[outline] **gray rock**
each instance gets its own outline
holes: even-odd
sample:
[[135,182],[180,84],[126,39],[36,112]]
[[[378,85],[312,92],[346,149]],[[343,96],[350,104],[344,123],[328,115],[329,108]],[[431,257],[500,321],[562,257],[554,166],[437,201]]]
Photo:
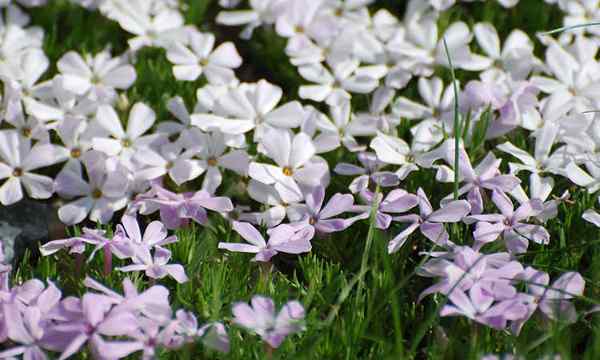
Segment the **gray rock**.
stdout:
[[28,199],[25,199],[17,203],[9,206],[0,206],[0,239],[5,256],[4,263],[10,263],[16,258],[21,257],[27,248],[33,249],[37,249],[40,243],[44,243],[48,241],[50,237],[49,225],[53,216],[54,209],[48,204],[41,202]]

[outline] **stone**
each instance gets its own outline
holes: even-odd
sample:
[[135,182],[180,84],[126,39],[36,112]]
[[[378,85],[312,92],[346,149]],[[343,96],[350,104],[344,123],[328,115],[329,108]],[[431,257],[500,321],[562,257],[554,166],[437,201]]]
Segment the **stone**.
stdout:
[[0,239],[4,256],[4,263],[8,264],[21,257],[27,248],[36,252],[39,245],[49,241],[51,237],[51,233],[50,229],[54,226],[53,221],[56,211],[49,203],[28,199],[24,199],[17,203],[9,206],[0,206]]

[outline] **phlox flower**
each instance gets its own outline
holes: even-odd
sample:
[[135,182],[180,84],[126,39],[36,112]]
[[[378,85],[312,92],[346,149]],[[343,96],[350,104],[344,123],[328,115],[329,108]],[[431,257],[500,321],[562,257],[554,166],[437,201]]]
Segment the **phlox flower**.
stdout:
[[370,147],[376,152],[378,160],[384,163],[396,165],[401,167],[395,172],[399,180],[404,180],[410,173],[419,169],[419,156],[420,154],[413,152],[409,144],[402,139],[398,137],[387,135],[383,133],[379,133],[371,140]]
[[57,63],[58,69],[62,75],[64,86],[66,89],[78,95],[88,95],[92,98],[103,103],[110,103],[117,99],[117,95],[116,90],[126,90],[136,81],[136,72],[134,67],[126,63],[123,58],[115,57],[111,57],[110,50],[106,49],[94,56],[86,55],[85,58],[75,51],[71,51],[62,56]]
[[439,278],[439,281],[426,289],[420,294],[419,298],[438,292],[447,295],[455,291],[470,292],[474,288],[473,293],[490,305],[495,300],[501,301],[515,298],[518,292],[512,281],[523,272],[523,267],[518,261],[510,260],[510,254],[505,252],[499,253],[484,254],[468,246],[455,246],[448,252],[432,253],[432,258],[417,270],[420,276]]
[[341,231],[349,227],[357,220],[366,218],[366,214],[361,215],[348,218],[334,218],[353,209],[354,199],[352,195],[336,193],[331,198],[324,206],[325,194],[325,188],[321,185],[308,190],[305,194],[305,205],[291,205],[288,209],[288,215],[292,221],[304,224],[315,228],[315,232],[322,233],[329,233]]
[[224,43],[215,48],[215,36],[210,33],[204,33],[196,31],[188,31],[189,42],[189,48],[182,43],[175,43],[168,48],[167,55],[168,60],[174,64],[173,73],[176,79],[187,81],[196,81],[203,74],[210,83],[219,84],[227,84],[236,78],[232,69],[239,67],[242,63],[242,59],[237,52],[233,43],[229,42]]
[[[192,129],[190,112],[188,110],[182,98],[178,96],[168,99],[167,106],[167,110],[174,116],[177,121],[161,121],[157,126],[157,132],[164,133],[170,137],[176,135],[178,140],[183,142],[189,146],[194,146],[186,141],[191,128]],[[201,111],[201,106],[198,102],[193,112],[197,112]]]
[[393,221],[410,223],[411,224],[390,241],[388,245],[388,253],[392,253],[398,251],[412,233],[418,228],[424,236],[436,244],[442,246],[450,246],[454,244],[449,240],[449,236],[443,225],[445,223],[455,223],[461,221],[470,211],[470,206],[468,202],[464,200],[457,200],[446,203],[439,209],[434,211],[432,206],[422,188],[419,188],[417,192],[419,209],[420,215],[415,214],[393,217]]
[[[483,190],[496,190],[502,192],[508,192],[512,190],[520,184],[520,180],[513,175],[505,175],[500,172],[499,168],[501,163],[501,159],[497,159],[491,151],[474,169],[472,166],[468,155],[464,149],[464,145],[460,144],[459,153],[459,179],[466,183],[459,188],[458,192],[459,196],[466,194],[473,214],[480,214],[483,210]],[[454,139],[448,139],[436,149],[424,154],[420,158],[423,166],[430,167],[436,159],[443,158],[448,165],[454,167],[455,161],[455,148]],[[437,166],[438,170],[436,177],[437,181],[448,182],[454,182],[454,170],[445,165]],[[442,200],[449,201],[452,197],[451,193]]]
[[537,66],[540,61],[533,54],[534,47],[533,43],[526,33],[518,29],[513,30],[508,36],[504,42],[504,46],[500,47],[500,39],[496,29],[491,23],[483,22],[475,24],[473,31],[477,42],[487,56],[488,67],[496,71],[506,71],[514,80],[525,79],[534,66]]
[[173,334],[170,339],[172,343],[167,346],[171,348],[174,346],[178,347],[186,343],[191,343],[196,342],[197,338],[201,338],[204,345],[209,348],[217,350],[224,353],[228,353],[230,348],[229,338],[223,324],[219,322],[212,322],[199,326],[196,316],[190,312],[182,310],[178,310],[175,317],[167,327]]
[[316,186],[328,183],[329,170],[327,164],[324,160],[313,160],[316,150],[309,137],[303,133],[293,135],[287,131],[271,129],[265,134],[262,143],[267,156],[274,160],[277,166],[263,163],[251,162],[249,166],[248,175],[254,179],[268,185],[273,185],[284,201],[289,203],[297,201],[303,197],[299,185]]
[[159,153],[149,148],[144,148],[137,151],[133,158],[138,163],[141,165],[141,169],[136,172],[136,178],[143,180],[149,180],[156,179],[168,174],[169,177],[178,185],[194,179],[200,176],[206,169],[206,165],[200,160],[194,158],[199,152],[200,148],[193,148],[185,149],[179,140],[178,142],[161,144]]
[[250,0],[249,4],[251,8],[246,10],[220,11],[216,19],[217,23],[232,26],[246,25],[240,35],[241,39],[250,39],[254,30],[261,25],[274,24],[276,20],[285,8],[284,7],[288,2],[288,0]]
[[170,264],[171,255],[170,251],[155,244],[153,254],[152,254],[149,247],[145,246],[138,246],[134,248],[133,264],[120,267],[116,269],[123,272],[144,271],[146,276],[153,279],[161,279],[165,277],[170,276],[179,283],[183,283],[189,280],[182,265],[178,264]]
[[233,229],[250,244],[220,242],[218,245],[219,249],[224,249],[230,251],[238,252],[255,253],[256,255],[252,261],[269,262],[271,258],[280,252],[294,254],[309,252],[312,249],[310,241],[314,234],[314,228],[309,226],[299,225],[292,225],[282,224],[268,231],[269,237],[267,242],[255,227],[248,223],[233,221]]
[[63,223],[71,225],[79,223],[85,219],[89,213],[90,220],[106,223],[111,219],[114,213],[127,205],[129,181],[127,169],[121,166],[112,169],[108,167],[105,155],[97,151],[89,151],[81,156],[89,181],[84,181],[81,167],[65,168],[58,174],[54,183],[54,189],[61,197],[75,200],[60,207],[58,213],[59,217]]
[[364,214],[368,217],[370,213],[374,201],[376,201],[378,205],[375,218],[377,228],[383,230],[388,229],[393,219],[393,214],[397,214],[406,212],[418,205],[419,201],[417,196],[402,189],[394,189],[388,193],[385,197],[380,193],[375,193],[368,190],[364,190],[359,194],[361,198],[366,205],[354,205],[352,211]]
[[208,221],[206,209],[224,213],[234,210],[230,199],[225,197],[213,197],[208,192],[201,190],[197,192],[181,193],[174,193],[164,188],[158,184],[153,184],[151,189],[148,193],[139,195],[132,205],[132,210],[139,210],[141,214],[146,215],[159,210],[161,220],[168,229],[177,229],[187,224],[190,218],[200,224],[204,224]]
[[[44,288],[44,284],[36,280],[30,280],[21,286],[12,289],[18,299],[3,299],[0,320],[4,324],[7,338],[16,344],[0,353],[0,358],[13,358],[19,355],[29,359],[48,359],[44,350],[58,350],[64,341],[53,337],[53,333],[47,321],[47,316],[56,309],[61,297],[61,292],[52,282],[48,281],[48,286]],[[18,297],[24,300],[27,296],[27,301],[23,302],[19,301]]]
[[360,64],[357,60],[350,59],[345,61],[331,62],[327,64],[330,69],[320,63],[307,65],[299,67],[298,71],[303,78],[315,84],[311,85],[302,85],[299,89],[299,96],[304,99],[308,99],[319,102],[325,101],[330,105],[337,105],[352,98],[350,93],[355,93],[366,94],[372,92],[378,86],[378,81],[370,76],[357,74]]
[[112,299],[103,295],[87,293],[82,296],[79,306],[77,319],[71,323],[63,323],[56,326],[56,330],[64,336],[71,340],[61,353],[59,360],[67,359],[79,351],[84,344],[88,343],[91,353],[97,356],[112,358],[119,358],[124,357],[133,352],[137,351],[138,347],[136,343],[129,341],[105,341],[102,336],[125,336],[137,330],[139,324],[135,316],[130,312],[122,311],[114,312]]
[[513,322],[511,325],[511,329],[515,335],[519,333],[523,325],[534,313],[538,309],[546,316],[551,319],[566,321],[570,323],[574,323],[577,317],[575,308],[571,301],[575,297],[583,295],[585,285],[585,281],[579,273],[575,272],[567,272],[563,274],[551,284],[549,275],[542,271],[537,270],[531,267],[527,267],[519,277],[526,285],[528,291],[522,297],[527,307],[527,314],[523,318]]
[[96,120],[101,127],[110,133],[110,137],[95,137],[93,140],[93,148],[110,156],[118,156],[121,161],[126,165],[131,166],[130,162],[136,151],[152,145],[158,145],[166,139],[160,134],[154,134],[144,135],[152,126],[156,119],[156,115],[154,111],[146,105],[142,103],[135,103],[131,109],[127,123],[127,128],[125,131],[119,118],[113,107],[106,105],[99,106],[96,118]]
[[277,314],[273,300],[256,294],[251,300],[251,306],[244,302],[239,302],[233,305],[232,309],[235,323],[257,334],[268,344],[274,348],[278,348],[287,336],[304,330],[303,322],[305,315],[304,307],[297,301],[288,301]]
[[0,203],[5,206],[13,204],[17,202],[23,198],[23,186],[31,198],[38,199],[45,199],[50,197],[54,193],[53,184],[53,180],[49,177],[37,174],[32,172],[40,168],[49,166],[65,160],[66,156],[57,145],[46,143],[38,143],[32,146],[31,140],[22,138],[15,130],[5,130],[0,132],[0,179],[7,179],[0,187]]
[[399,184],[398,176],[394,172],[380,170],[386,165],[377,158],[376,154],[368,152],[362,152],[357,155],[357,157],[362,166],[359,166],[347,163],[338,163],[334,169],[335,174],[354,176],[359,175],[350,183],[349,188],[352,193],[359,193],[365,190],[372,188],[374,184],[383,187],[388,187],[395,186]]
[[204,179],[201,188],[211,194],[215,194],[222,182],[222,178],[221,169],[231,170],[241,176],[247,176],[250,160],[249,156],[245,150],[235,150],[227,151],[226,139],[224,134],[218,131],[206,134],[195,131],[190,134],[189,138],[192,143],[199,144],[197,154],[195,154],[199,167],[205,169]]
[[121,27],[126,31],[136,36],[128,41],[131,50],[136,51],[146,46],[167,47],[169,43],[176,41],[184,41],[187,37],[187,33],[184,27],[184,18],[179,12],[170,6],[164,6],[164,1],[160,0],[113,0],[106,1],[100,6],[100,10],[105,16],[118,22]]
[[279,87],[270,83],[263,79],[252,85],[231,88],[215,101],[214,108],[214,114],[192,114],[192,123],[204,130],[218,129],[222,132],[228,134],[244,133],[254,129],[254,140],[259,141],[270,128],[291,129],[300,126],[304,117],[304,111],[299,101],[291,101],[278,106],[284,91]]
[[[531,82],[543,92],[550,94],[550,96],[560,98],[562,102],[569,102],[571,108],[578,112],[596,109],[597,102],[594,97],[597,91],[599,78],[596,71],[598,64],[593,58],[593,54],[597,53],[597,45],[582,37],[577,37],[572,47],[568,48],[563,47],[558,42],[553,42],[547,47],[545,55],[545,65],[547,65],[547,72],[553,77],[545,76],[532,76]],[[585,48],[584,52],[580,51]]]
[[534,199],[522,204],[515,210],[512,202],[506,194],[499,191],[494,190],[492,196],[492,200],[502,214],[491,214],[471,215],[464,219],[466,223],[470,223],[477,222],[476,228],[473,235],[478,247],[482,245],[496,240],[498,236],[502,235],[508,250],[512,253],[522,253],[526,251],[530,240],[540,244],[547,245],[550,240],[550,236],[546,229],[540,225],[530,224],[525,222],[531,217],[535,216],[544,210],[542,201],[538,199]]
[[444,306],[440,312],[440,316],[454,316],[461,315],[479,323],[486,325],[498,330],[505,329],[509,321],[519,320],[524,317],[527,311],[526,306],[517,299],[507,299],[494,303],[493,298],[488,298],[483,290],[476,288],[471,288],[468,294],[460,290],[453,291],[448,297],[451,303]]
[[89,289],[94,290],[110,299],[115,306],[114,312],[120,311],[129,312],[136,314],[142,314],[146,317],[162,321],[170,320],[172,315],[172,311],[169,299],[169,290],[165,287],[161,285],[154,285],[141,292],[136,287],[134,283],[126,276],[122,283],[123,295],[122,295],[100,283],[87,275],[82,283]]
[[[264,184],[256,180],[250,179],[247,190],[249,197],[258,202],[265,205],[266,209],[255,215],[256,221],[259,225],[265,225],[270,228],[277,226],[284,220],[287,214],[287,210],[290,204],[284,202],[279,193],[273,186]],[[249,222],[253,222],[255,221],[245,220]]]

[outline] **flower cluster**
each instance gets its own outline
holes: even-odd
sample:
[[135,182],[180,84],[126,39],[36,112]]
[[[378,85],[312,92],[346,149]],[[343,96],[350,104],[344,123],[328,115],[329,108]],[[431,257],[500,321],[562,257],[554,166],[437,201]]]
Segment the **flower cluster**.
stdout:
[[[101,250],[106,274],[112,272],[112,255],[129,262],[119,272],[143,271],[146,277],[158,280],[169,276],[179,283],[189,280],[182,265],[169,263],[172,255],[167,246],[178,239],[167,234],[192,222],[207,225],[209,210],[228,220],[244,242],[219,242],[218,249],[255,254],[254,261],[268,262],[279,253],[296,254],[310,253],[314,239],[330,237],[372,217],[376,228],[393,232],[387,248],[390,255],[402,250],[418,229],[436,250],[423,253],[431,258],[418,270],[421,275],[439,280],[421,294],[442,293],[449,301],[440,311],[443,316],[460,315],[500,330],[509,326],[516,334],[538,308],[549,319],[575,321],[576,312],[571,300],[583,294],[585,282],[577,272],[566,272],[551,283],[549,274],[516,260],[532,246],[546,246],[553,241],[544,224],[558,215],[558,206],[569,198],[568,191],[556,198],[555,183],[566,180],[593,193],[600,189],[600,119],[594,111],[599,107],[598,29],[585,29],[558,36],[538,35],[546,57],[535,57],[535,40],[516,28],[502,42],[494,24],[455,22],[439,32],[439,15],[457,3],[453,0],[410,0],[402,19],[384,9],[368,12],[373,0],[249,0],[250,9],[234,9],[241,1],[222,1],[217,24],[242,27],[240,38],[250,40],[257,31],[270,29],[286,43],[284,52],[302,80],[297,100],[289,100],[281,86],[265,80],[242,82],[235,73],[244,63],[233,42],[218,43],[216,36],[185,22],[184,9],[177,0],[72,0],[118,24],[129,36],[125,53],[113,54],[110,46],[95,54],[65,53],[52,65],[43,50],[44,30],[32,25],[22,6],[43,6],[44,0],[0,1],[0,77],[4,87],[0,117],[0,204],[7,207],[25,197],[44,200],[56,195],[63,200],[57,216],[69,226],[88,221],[107,224],[121,211],[124,215],[113,233],[86,228],[76,237],[53,241],[40,247],[44,256],[62,249],[81,255],[91,245],[90,261]],[[0,355],[45,358],[44,351],[61,352],[64,359],[86,344],[101,358],[119,358],[140,350],[150,359],[156,348],[176,348],[199,337],[209,346],[225,351],[229,348],[223,324],[213,323],[200,327],[194,315],[179,309],[173,317],[166,288],[156,284],[140,294],[129,279],[123,283],[125,295],[120,295],[88,278],[85,283],[97,292],[63,299],[54,284],[32,280],[9,288],[9,266],[0,265],[1,298],[0,338],[19,345]],[[166,102],[171,118],[158,118],[152,104],[128,102],[126,92],[136,83],[135,63],[141,48],[162,48],[176,80],[199,84],[192,102],[177,95]],[[297,302],[288,302],[277,315],[272,300],[255,295],[251,305],[238,303],[233,306],[234,322],[253,331],[274,348],[288,335],[302,330],[303,307]],[[457,190],[433,205],[424,186],[410,192],[407,179],[414,173],[430,173],[437,183],[455,183]],[[566,26],[600,16],[599,4],[583,6],[579,1],[550,1],[564,11]],[[476,80],[446,84],[436,74],[439,69],[477,72]],[[235,205],[223,189],[230,178],[239,183],[249,201]],[[512,131],[525,132],[535,143],[532,152],[505,140]],[[346,190],[328,195],[335,175],[353,176]],[[137,218],[158,213],[160,221],[151,221],[142,234]],[[450,237],[447,224],[464,229],[464,239]],[[600,216],[590,208],[583,218],[600,226]],[[497,0],[503,7],[514,7],[519,0]],[[343,154],[346,162],[331,163],[332,154]],[[499,143],[491,150],[481,146],[490,139]],[[368,99],[368,109],[358,106],[357,97]],[[403,91],[412,85],[418,97]],[[408,132],[399,131],[399,125],[409,123]]]
[[[48,280],[47,284],[37,279],[29,280],[18,286],[10,287],[7,280],[10,268],[3,267],[0,288],[0,343],[6,343],[7,347],[0,352],[0,358],[14,358],[21,355],[26,359],[48,359],[50,353],[60,353],[59,359],[68,359],[86,347],[96,359],[119,359],[141,351],[143,359],[153,359],[159,350],[173,350],[200,340],[205,347],[225,353],[229,352],[230,345],[225,326],[220,322],[210,322],[200,325],[194,313],[181,309],[173,312],[169,299],[169,290],[161,285],[154,285],[142,291],[127,277],[122,282],[123,294],[119,293],[88,277],[83,281],[88,291],[80,297],[64,296],[54,283]],[[235,304],[232,309],[235,323],[260,335],[272,348],[277,348],[287,336],[303,329],[304,309],[298,301],[290,301],[275,317],[273,300],[260,296],[252,298],[253,309],[242,303]]]

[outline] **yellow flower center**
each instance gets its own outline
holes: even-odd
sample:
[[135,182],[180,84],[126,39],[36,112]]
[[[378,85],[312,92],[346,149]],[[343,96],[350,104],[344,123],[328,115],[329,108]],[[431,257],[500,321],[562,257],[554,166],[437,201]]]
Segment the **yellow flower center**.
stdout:
[[81,149],[77,148],[75,148],[71,150],[70,154],[72,158],[79,158],[81,155]]
[[212,157],[207,160],[207,164],[212,167],[217,166],[218,162],[216,158]]
[[103,194],[101,190],[96,188],[92,192],[92,198],[97,199],[101,198]]
[[283,170],[283,174],[287,176],[291,176],[293,175],[293,171],[292,168],[288,167],[284,167]]

